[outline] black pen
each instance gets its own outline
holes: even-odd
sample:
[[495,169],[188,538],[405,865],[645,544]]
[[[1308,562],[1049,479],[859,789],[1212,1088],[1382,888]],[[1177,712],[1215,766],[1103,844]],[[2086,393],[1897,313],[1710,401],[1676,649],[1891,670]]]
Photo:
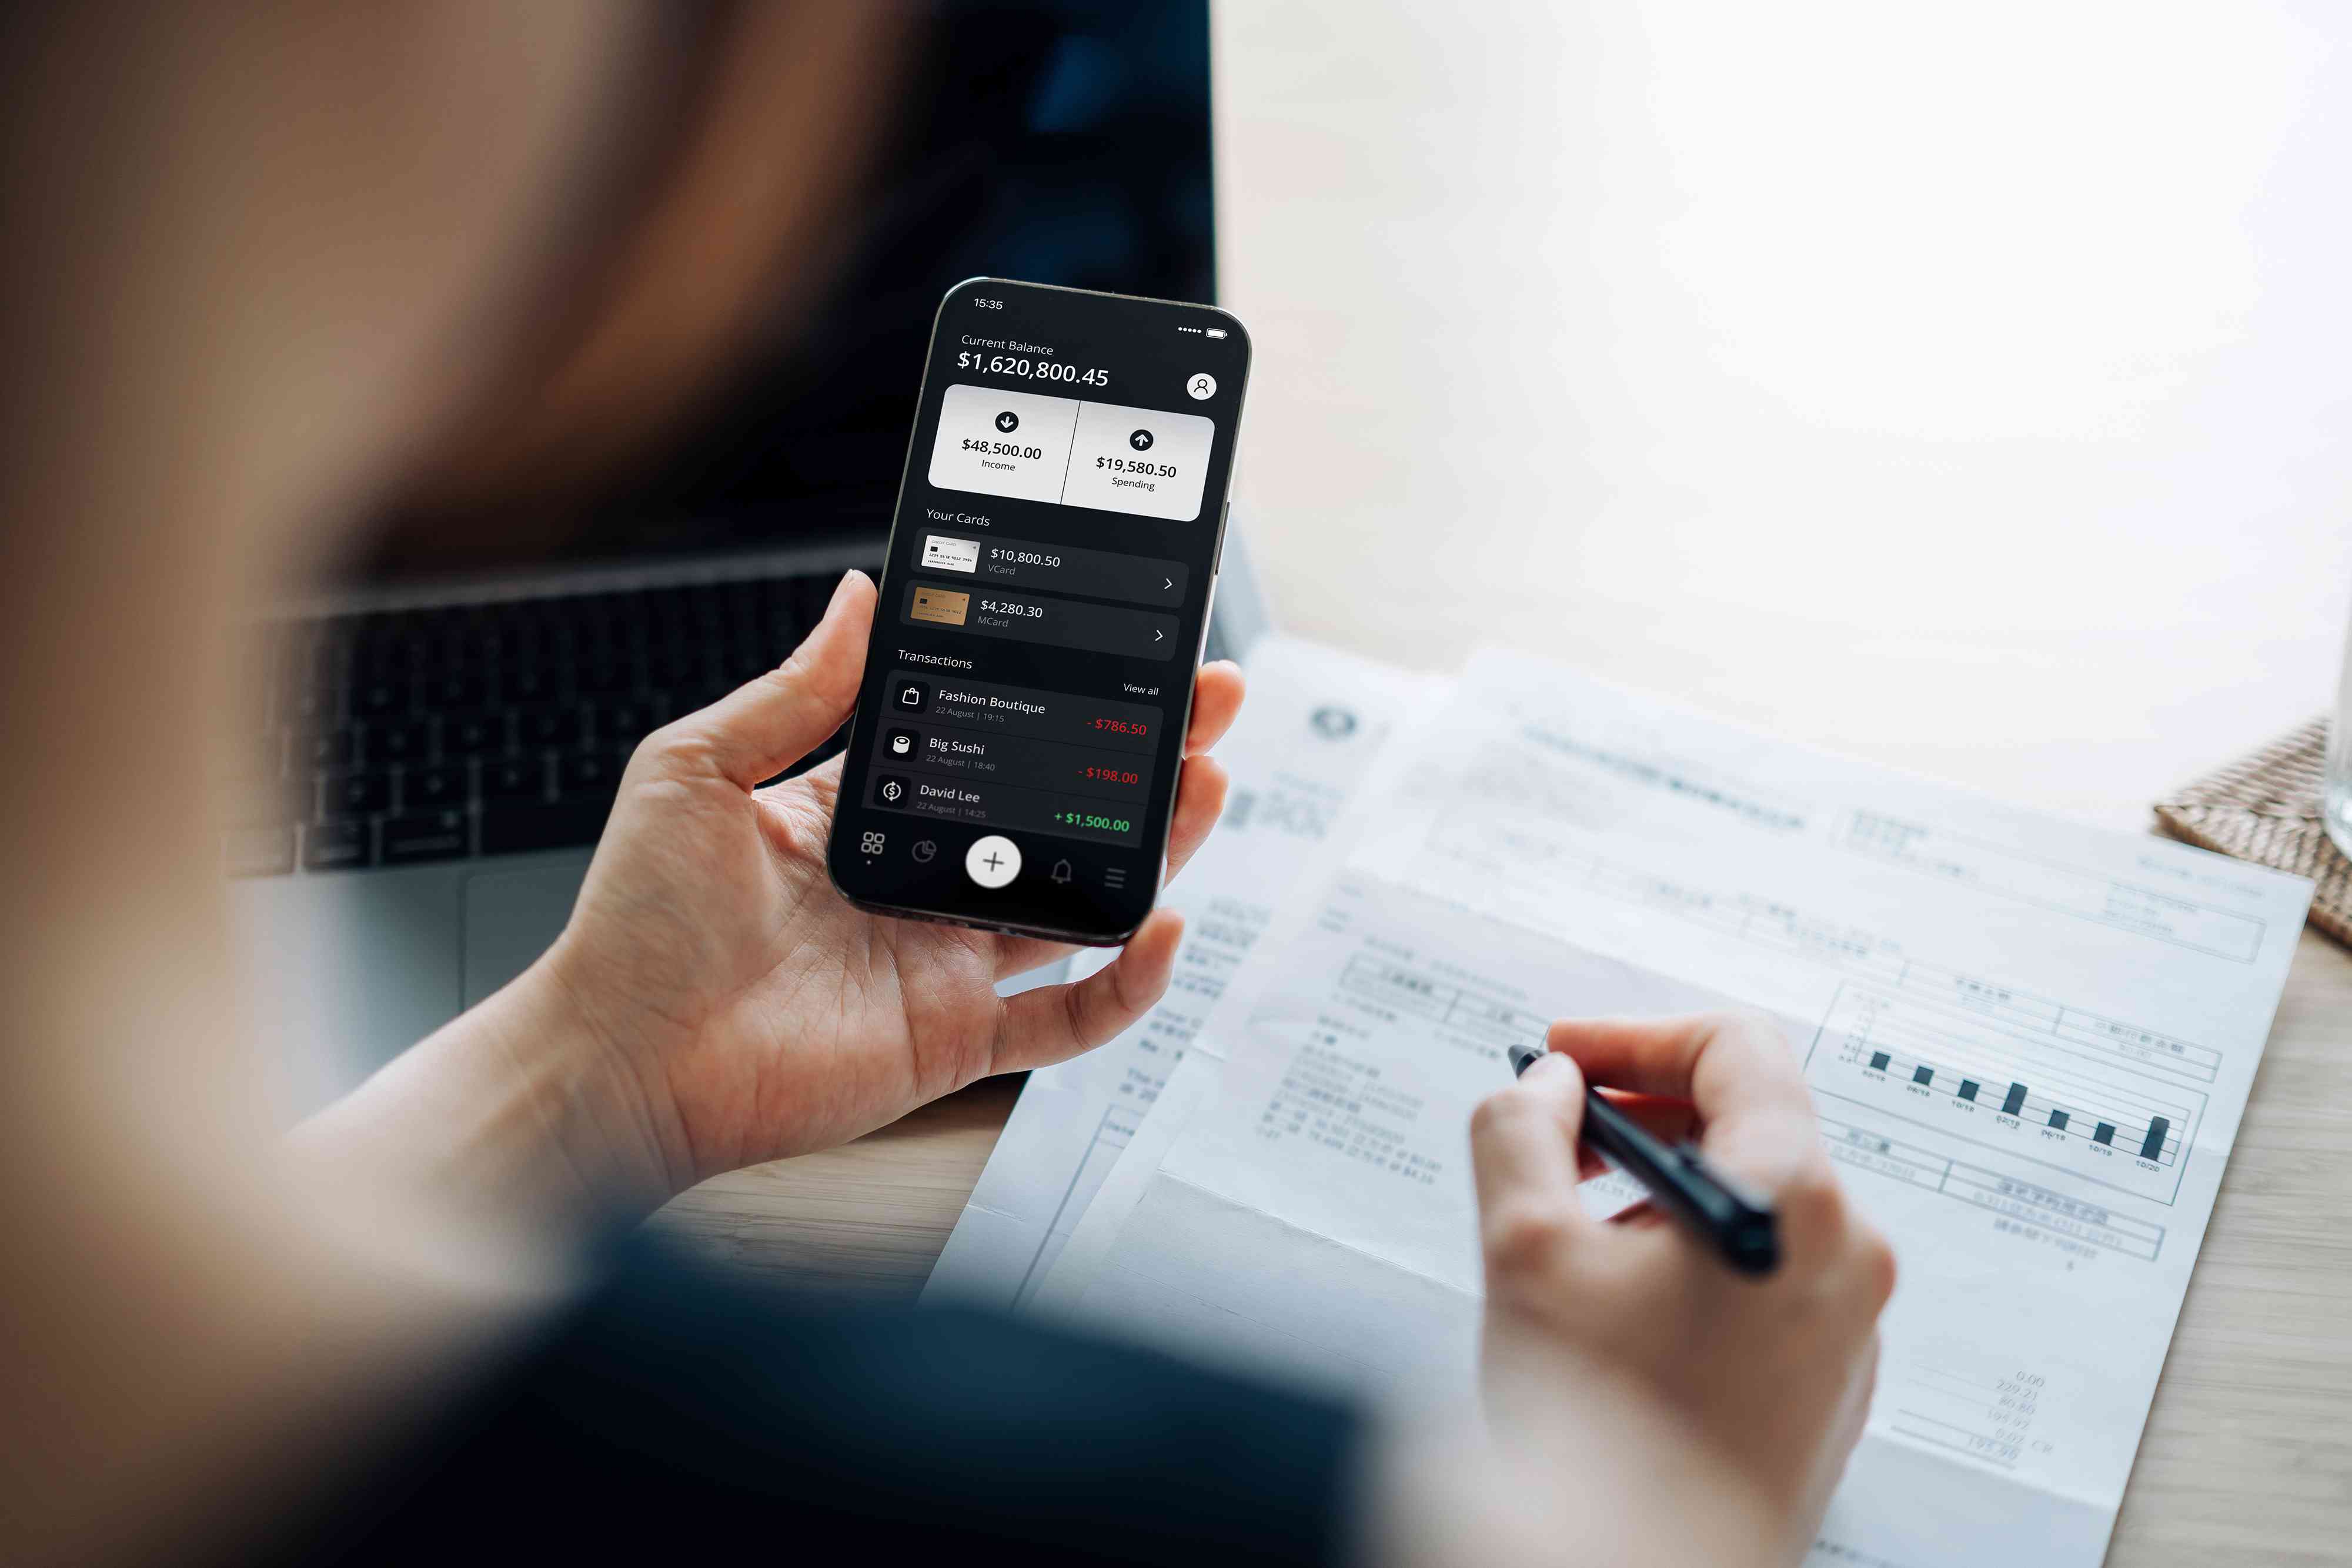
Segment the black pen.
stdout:
[[[1770,1273],[1780,1261],[1775,1212],[1768,1206],[1757,1203],[1716,1174],[1690,1145],[1667,1145],[1619,1109],[1588,1083],[1581,1140],[1619,1166],[1648,1190],[1653,1202],[1676,1218],[1736,1271],[1755,1277]],[[1545,1051],[1542,1048],[1514,1044],[1507,1052],[1515,1075],[1522,1075]]]

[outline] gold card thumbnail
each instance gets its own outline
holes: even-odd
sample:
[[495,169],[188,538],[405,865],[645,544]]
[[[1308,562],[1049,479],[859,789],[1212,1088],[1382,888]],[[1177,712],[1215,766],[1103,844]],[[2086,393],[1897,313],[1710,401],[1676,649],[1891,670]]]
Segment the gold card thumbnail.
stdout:
[[969,593],[933,587],[919,585],[914,590],[908,615],[914,621],[960,626],[965,624],[971,597]]

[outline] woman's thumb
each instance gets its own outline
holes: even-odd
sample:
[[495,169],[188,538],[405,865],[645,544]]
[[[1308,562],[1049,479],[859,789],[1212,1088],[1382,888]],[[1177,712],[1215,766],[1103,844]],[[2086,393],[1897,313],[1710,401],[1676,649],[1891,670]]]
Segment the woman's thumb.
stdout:
[[747,789],[780,773],[828,738],[850,716],[862,675],[877,598],[875,584],[855,569],[843,577],[818,624],[783,663],[679,724],[688,740],[699,742],[725,777]]

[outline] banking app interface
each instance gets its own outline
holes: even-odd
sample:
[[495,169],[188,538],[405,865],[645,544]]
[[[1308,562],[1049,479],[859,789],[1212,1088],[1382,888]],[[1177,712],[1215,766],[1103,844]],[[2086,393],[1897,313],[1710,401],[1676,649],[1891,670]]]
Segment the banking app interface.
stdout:
[[995,283],[961,286],[940,313],[901,495],[834,852],[835,874],[860,897],[1059,929],[1116,931],[1129,927],[1151,901],[1221,530],[1248,346],[1234,319],[1209,308]]

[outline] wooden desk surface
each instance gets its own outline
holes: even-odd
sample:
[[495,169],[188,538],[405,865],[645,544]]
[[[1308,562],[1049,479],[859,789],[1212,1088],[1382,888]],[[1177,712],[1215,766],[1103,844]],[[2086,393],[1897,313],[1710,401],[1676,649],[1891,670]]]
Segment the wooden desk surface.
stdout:
[[[2128,72],[2111,69],[2112,29],[2047,7],[1972,8],[1964,26],[1916,8],[1577,6],[1497,0],[1478,19],[1397,0],[1255,0],[1216,11],[1221,295],[1251,326],[1257,353],[1235,513],[1283,623],[1381,658],[1450,669],[1481,639],[1522,647],[1773,730],[2117,827],[2143,827],[2156,795],[2319,711],[2332,693],[2352,564],[2352,225],[2338,224],[2342,139],[2320,107],[2352,102],[2352,57],[2268,0],[2248,0],[2210,26],[2136,13]],[[2345,1562],[2352,1535],[2352,956],[2306,935],[2239,1138],[2121,1515],[2111,1563]],[[895,1298],[917,1291],[1002,1126],[1010,1090],[983,1084],[843,1150],[719,1179],[677,1200],[658,1221],[744,1269]]]

